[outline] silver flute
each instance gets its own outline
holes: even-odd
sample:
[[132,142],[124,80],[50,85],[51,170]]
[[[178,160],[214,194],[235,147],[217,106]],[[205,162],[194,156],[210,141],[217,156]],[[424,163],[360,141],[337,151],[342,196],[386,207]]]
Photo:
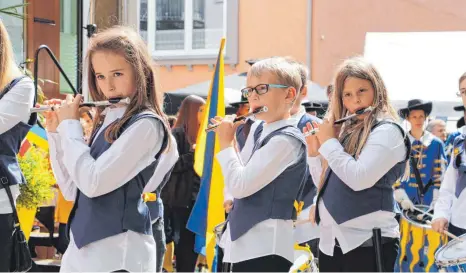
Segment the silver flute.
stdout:
[[[104,107],[119,104],[129,104],[131,99],[127,98],[123,99],[117,98],[115,99],[111,99],[104,101],[87,102],[83,103],[80,104],[80,107]],[[48,111],[52,111],[60,107],[60,105],[43,105],[43,106],[32,108],[30,109],[30,113],[38,113]]]
[[[259,113],[267,112],[268,110],[269,109],[265,106],[255,109],[254,111],[242,116],[236,117],[233,121],[233,122],[237,122],[243,120],[247,118],[255,115]],[[216,125],[212,125],[205,129],[205,132],[210,132],[212,131],[220,125],[218,124]]]
[[[368,107],[363,109],[361,109],[357,111],[353,114],[343,118],[335,121],[334,124],[335,125],[341,124],[360,115],[367,113],[373,110],[375,108],[371,106]],[[304,134],[304,137],[314,135],[319,132],[319,129],[314,127],[311,122],[311,125],[313,129]]]

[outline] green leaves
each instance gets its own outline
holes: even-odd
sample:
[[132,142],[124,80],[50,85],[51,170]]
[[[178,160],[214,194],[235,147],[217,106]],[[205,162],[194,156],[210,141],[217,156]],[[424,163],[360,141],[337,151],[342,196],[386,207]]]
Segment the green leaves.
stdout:
[[53,186],[55,183],[55,179],[50,167],[47,153],[42,149],[32,145],[26,153],[22,157],[18,155],[18,161],[21,169],[26,180],[26,183],[20,185],[20,194],[17,200],[17,205],[29,209],[34,209],[43,203],[53,198],[54,194]]

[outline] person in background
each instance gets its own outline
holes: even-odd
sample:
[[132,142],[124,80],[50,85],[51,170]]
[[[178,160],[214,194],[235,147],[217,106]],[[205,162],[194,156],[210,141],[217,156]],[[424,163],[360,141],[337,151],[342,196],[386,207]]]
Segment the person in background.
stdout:
[[230,103],[231,106],[237,109],[236,114],[236,116],[240,116],[245,115],[250,112],[250,107],[246,97],[242,94],[239,102],[236,102]]
[[437,137],[445,143],[445,142],[447,139],[446,125],[445,121],[438,119],[434,119],[436,120],[431,120],[428,124],[425,130],[431,133],[435,136]]
[[[174,243],[174,253],[176,257],[176,268],[177,272],[193,272],[195,267],[198,255],[194,252],[195,234],[187,229],[186,225],[198,194],[200,186],[200,178],[195,172],[193,167],[194,163],[194,151],[198,133],[202,119],[205,104],[205,100],[200,97],[194,95],[190,95],[183,100],[172,132],[178,147],[179,158],[175,165],[169,180],[162,191],[162,197],[164,204],[166,218],[165,228],[167,244]],[[168,266],[170,261],[165,262]]]
[[[408,101],[407,107],[400,109],[399,114],[409,122],[412,129],[408,132],[412,147],[411,151],[410,168],[411,177],[405,180],[398,181],[394,186],[395,190],[395,198],[404,210],[408,209],[413,210],[414,204],[420,204],[429,206],[433,208],[438,197],[438,193],[446,165],[445,149],[442,141],[424,129],[425,122],[432,110],[432,102],[425,102],[419,99],[415,99]],[[415,174],[416,171],[419,172],[420,181]]]
[[[447,139],[445,143],[445,151],[448,164],[450,161],[451,156],[453,149],[453,143],[456,137],[460,135],[463,130],[462,127],[465,125],[464,116],[466,116],[465,108],[462,104],[461,106],[455,106],[454,109],[456,111],[460,111],[463,113],[463,117],[462,117],[457,121],[457,125],[456,126],[458,130],[449,134]],[[466,75],[465,78],[460,78],[460,84],[466,79]]]

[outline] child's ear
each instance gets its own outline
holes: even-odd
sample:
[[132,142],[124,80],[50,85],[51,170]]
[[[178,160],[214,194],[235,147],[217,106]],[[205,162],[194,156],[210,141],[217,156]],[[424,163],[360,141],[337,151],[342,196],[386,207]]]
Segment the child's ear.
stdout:
[[296,96],[299,95],[297,91],[294,87],[289,87],[287,92],[287,96],[286,99],[287,103],[294,103],[295,99],[296,101]]
[[306,85],[304,86],[303,86],[301,90],[300,95],[302,98],[306,98],[307,96],[308,90],[308,86]]

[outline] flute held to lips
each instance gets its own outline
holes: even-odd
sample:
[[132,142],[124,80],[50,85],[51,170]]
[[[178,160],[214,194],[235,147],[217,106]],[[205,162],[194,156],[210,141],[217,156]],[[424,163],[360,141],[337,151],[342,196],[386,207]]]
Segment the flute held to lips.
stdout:
[[[358,110],[353,114],[343,118],[335,121],[334,124],[335,125],[341,124],[360,115],[367,113],[373,110],[374,108],[371,106],[368,107],[363,109]],[[304,134],[305,137],[312,135],[314,135],[320,130],[317,128],[312,130],[311,130]]]
[[[119,104],[129,104],[131,99],[127,98],[123,99],[119,98],[111,98],[111,99],[104,101],[87,102],[83,103],[80,104],[80,107],[104,107]],[[48,111],[52,111],[58,107],[61,107],[58,105],[59,106],[48,105],[44,105],[46,106],[34,107],[36,108],[31,108],[30,112],[33,113],[43,112]]]
[[[237,122],[260,113],[267,112],[268,110],[269,109],[265,106],[261,107],[260,107],[249,113],[245,115],[237,117],[233,120],[233,122]],[[210,126],[204,131],[208,132],[212,131],[220,125],[213,125],[211,126]]]

